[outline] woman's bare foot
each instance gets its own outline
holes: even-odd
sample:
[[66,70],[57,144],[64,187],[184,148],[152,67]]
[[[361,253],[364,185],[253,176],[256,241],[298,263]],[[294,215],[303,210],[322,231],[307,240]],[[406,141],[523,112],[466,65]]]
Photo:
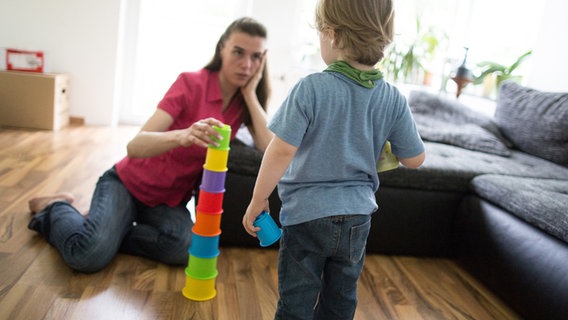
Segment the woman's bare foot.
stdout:
[[61,201],[65,201],[71,204],[74,200],[74,196],[70,193],[66,192],[62,192],[50,196],[36,197],[28,201],[30,211],[33,213],[37,213],[41,211],[54,202]]

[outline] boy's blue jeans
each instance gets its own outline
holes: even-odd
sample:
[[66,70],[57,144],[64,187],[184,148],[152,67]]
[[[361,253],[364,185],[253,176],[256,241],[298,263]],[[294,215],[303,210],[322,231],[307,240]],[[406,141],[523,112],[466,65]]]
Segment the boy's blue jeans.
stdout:
[[353,319],[357,303],[357,283],[363,267],[366,243],[371,223],[371,215],[343,215],[319,219],[296,225],[284,227],[280,246],[278,266],[278,281],[280,298],[278,302],[275,319]]
[[97,271],[107,266],[118,252],[141,256],[170,264],[185,264],[188,260],[188,250],[191,240],[191,229],[193,225],[189,212],[183,203],[174,208],[163,205],[149,207],[136,200],[128,191],[120,180],[113,167],[103,174],[98,180],[87,218],[83,216],[67,202],[55,202],[33,217],[28,227],[44,236],[46,240],[58,250],[67,264],[74,270],[89,273]]

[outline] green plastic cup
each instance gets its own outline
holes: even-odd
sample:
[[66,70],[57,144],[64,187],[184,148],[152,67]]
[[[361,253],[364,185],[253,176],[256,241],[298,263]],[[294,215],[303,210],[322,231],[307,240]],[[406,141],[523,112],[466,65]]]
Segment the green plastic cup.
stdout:
[[213,126],[214,129],[222,136],[222,140],[219,140],[214,137],[212,137],[215,142],[219,143],[218,147],[212,144],[209,145],[209,149],[210,148],[221,150],[227,150],[231,149],[229,147],[231,135],[231,127],[228,125],[224,125],[223,127]]
[[213,278],[218,275],[217,264],[217,256],[210,258],[201,258],[190,254],[187,267],[185,270],[186,275],[188,275],[196,279],[205,280]]

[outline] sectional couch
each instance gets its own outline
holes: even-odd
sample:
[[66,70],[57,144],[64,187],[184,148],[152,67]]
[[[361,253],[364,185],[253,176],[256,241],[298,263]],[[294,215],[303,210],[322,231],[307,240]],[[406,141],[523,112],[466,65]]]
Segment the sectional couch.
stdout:
[[[454,258],[526,319],[562,319],[568,314],[568,93],[542,92],[507,81],[500,89],[494,116],[489,117],[473,111],[456,100],[445,96],[419,91],[411,92],[407,99],[426,145],[427,159],[420,169],[399,168],[379,174],[381,185],[376,195],[379,209],[374,215],[367,247],[368,253]],[[250,198],[262,156],[260,152],[236,140],[232,145],[229,159],[220,245],[225,246],[258,246],[258,241],[244,232],[240,221]],[[270,198],[272,216],[277,220],[280,202],[275,191]]]

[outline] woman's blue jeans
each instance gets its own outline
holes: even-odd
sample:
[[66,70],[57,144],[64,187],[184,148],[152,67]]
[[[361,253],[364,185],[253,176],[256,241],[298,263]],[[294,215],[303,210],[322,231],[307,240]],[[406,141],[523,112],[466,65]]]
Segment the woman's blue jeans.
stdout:
[[141,256],[169,264],[186,264],[188,260],[188,251],[191,241],[191,229],[193,225],[189,212],[183,203],[174,208],[163,205],[152,207],[146,206],[131,195],[120,180],[115,170],[111,168],[99,178],[91,202],[89,213],[85,218],[67,202],[55,202],[33,217],[28,227],[44,236],[47,241],[59,251],[67,265],[75,270],[88,273],[95,272],[107,266],[118,252]]
[[369,233],[371,221],[371,215],[343,215],[318,219],[301,224],[284,227],[280,245],[278,268],[278,282],[280,298],[278,302],[275,319],[353,319],[357,303],[357,283],[363,267],[367,237]]

